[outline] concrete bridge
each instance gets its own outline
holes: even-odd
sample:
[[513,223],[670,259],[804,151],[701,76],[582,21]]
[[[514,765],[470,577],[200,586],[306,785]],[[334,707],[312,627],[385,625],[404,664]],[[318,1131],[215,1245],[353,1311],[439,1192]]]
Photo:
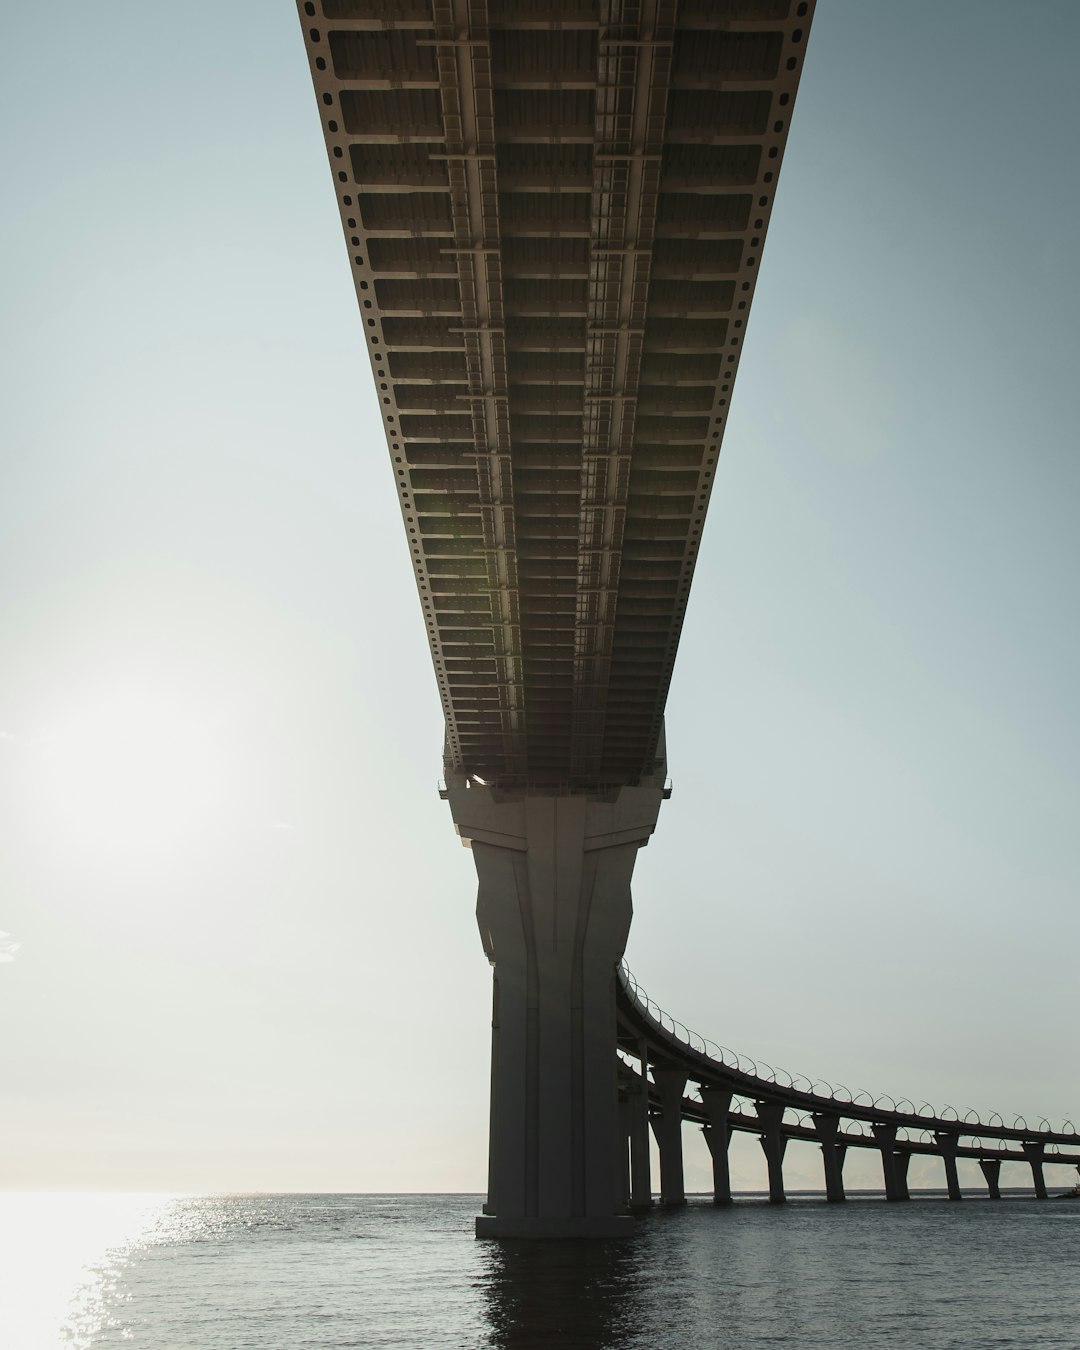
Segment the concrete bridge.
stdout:
[[977,1147],[964,1123],[851,1104],[749,1074],[671,1039],[616,974],[631,923],[631,873],[667,795],[663,713],[808,39],[813,0],[300,0],[300,13],[398,499],[445,716],[445,799],[479,872],[478,922],[494,978],[489,1195],[477,1232],[495,1235],[615,1235],[630,1226],[625,1210],[648,1197],[648,1122],[659,1137],[664,1201],[682,1198],[680,1121],[703,1123],[717,1167],[717,1199],[727,1199],[726,1142],[731,1128],[757,1131],[766,1149],[774,1198],[781,1199],[783,1146],[793,1136],[822,1139],[829,1197],[840,1198],[844,1148],[879,1147],[890,1197],[902,1194],[907,1157],[928,1148],[942,1154],[954,1190],[956,1157],[976,1155],[988,1170],[1068,1138],[982,1127]]
[[962,1199],[957,1160],[977,1160],[990,1198],[999,1200],[1001,1163],[1021,1162],[1030,1168],[1034,1196],[1047,1199],[1044,1166],[1049,1163],[1080,1166],[1080,1137],[1071,1121],[1056,1130],[1044,1119],[1034,1128],[1018,1117],[1009,1125],[996,1113],[984,1121],[969,1111],[961,1119],[952,1108],[935,1109],[928,1104],[855,1093],[754,1062],[699,1037],[668,1016],[644,994],[624,964],[617,977],[622,1198],[629,1209],[652,1205],[649,1139],[650,1127],[659,1147],[661,1204],[684,1204],[682,1126],[687,1121],[702,1127],[712,1160],[714,1203],[732,1202],[727,1152],[732,1130],[758,1136],[768,1165],[770,1201],[784,1202],[783,1160],[788,1141],[802,1140],[821,1146],[824,1189],[829,1201],[845,1200],[843,1165],[849,1148],[873,1149],[880,1153],[885,1194],[888,1200],[908,1200],[907,1168],[913,1155],[940,1157],[950,1200]]

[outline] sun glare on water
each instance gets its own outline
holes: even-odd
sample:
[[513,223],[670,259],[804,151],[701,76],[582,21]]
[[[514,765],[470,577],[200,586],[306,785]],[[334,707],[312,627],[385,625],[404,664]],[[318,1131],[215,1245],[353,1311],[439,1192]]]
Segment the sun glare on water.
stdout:
[[114,1320],[113,1300],[118,1274],[139,1245],[154,1239],[178,1201],[170,1195],[70,1193],[0,1193],[0,1305],[4,1346],[16,1350],[83,1350],[98,1342]]

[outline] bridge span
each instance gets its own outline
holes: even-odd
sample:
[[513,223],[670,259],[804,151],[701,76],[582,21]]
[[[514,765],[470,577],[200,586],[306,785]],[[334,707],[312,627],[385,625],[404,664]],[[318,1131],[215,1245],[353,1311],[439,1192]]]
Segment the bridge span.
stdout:
[[714,1203],[732,1203],[727,1147],[733,1130],[749,1133],[759,1138],[768,1168],[770,1201],[785,1201],[783,1163],[787,1142],[799,1139],[821,1147],[824,1188],[829,1201],[845,1200],[843,1165],[849,1148],[873,1149],[880,1153],[885,1194],[889,1200],[908,1200],[908,1167],[913,1155],[940,1157],[950,1200],[962,1199],[957,1160],[977,1160],[991,1198],[1000,1200],[1000,1170],[1005,1161],[1029,1166],[1035,1196],[1048,1198],[1044,1167],[1049,1163],[1080,1167],[1080,1136],[1070,1120],[1056,1130],[1044,1119],[1034,1128],[1018,1117],[1009,1125],[995,1113],[985,1121],[969,1110],[961,1119],[954,1109],[879,1097],[788,1074],[746,1059],[687,1030],[650,1000],[623,963],[617,975],[620,1103],[620,1158],[623,1202],[629,1207],[645,1208],[653,1204],[649,1136],[651,1127],[660,1152],[660,1203],[674,1206],[685,1202],[682,1139],[684,1121],[702,1127],[712,1160]]
[[[849,1123],[868,1120],[894,1194],[910,1147],[902,1113],[861,1114],[679,1054],[616,975],[631,921],[631,873],[667,795],[663,713],[809,36],[814,0],[300,0],[298,5],[396,491],[446,723],[444,798],[477,867],[480,938],[494,968],[489,1191],[477,1232],[495,1235],[615,1235],[628,1229],[628,1197],[643,1201],[642,1136],[652,1118],[661,1141],[664,1198],[682,1195],[676,1132],[682,1117],[703,1122],[717,1159],[730,1128],[760,1131],[778,1197],[785,1140],[832,1129],[825,1173],[835,1196],[841,1148],[862,1146]],[[930,1122],[942,1157],[965,1156],[964,1129]],[[636,1140],[634,1178],[625,1179],[626,1139]],[[731,1105],[741,1094],[758,1104],[751,1116]],[[687,1080],[701,1084],[701,1102],[683,1096]],[[790,1121],[789,1110],[809,1112],[813,1127]]]

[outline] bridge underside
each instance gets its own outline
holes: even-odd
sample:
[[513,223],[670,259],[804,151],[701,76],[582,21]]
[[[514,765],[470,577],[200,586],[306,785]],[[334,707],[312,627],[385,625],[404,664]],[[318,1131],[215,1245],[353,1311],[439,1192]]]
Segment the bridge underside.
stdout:
[[653,774],[663,711],[800,74],[812,4],[772,0],[325,0],[300,6],[349,254],[447,725],[447,765],[503,787],[593,792],[636,783]]

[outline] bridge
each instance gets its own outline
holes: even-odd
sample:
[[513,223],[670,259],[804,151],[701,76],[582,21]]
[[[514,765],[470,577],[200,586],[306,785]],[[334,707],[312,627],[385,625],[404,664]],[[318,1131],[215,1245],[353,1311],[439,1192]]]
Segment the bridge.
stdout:
[[1069,1120],[1056,1130],[1044,1119],[1033,1128],[1019,1116],[1009,1124],[996,1112],[985,1121],[969,1110],[961,1119],[955,1110],[855,1092],[755,1062],[690,1032],[652,1003],[623,964],[617,975],[621,1142],[625,1140],[630,1166],[623,1173],[622,1201],[627,1207],[646,1208],[652,1203],[649,1142],[650,1125],[659,1145],[661,1202],[683,1204],[682,1123],[687,1120],[702,1127],[712,1160],[714,1203],[732,1203],[727,1151],[733,1129],[759,1137],[768,1167],[770,1201],[781,1204],[786,1198],[782,1171],[787,1142],[798,1139],[820,1145],[827,1200],[844,1201],[843,1163],[849,1147],[879,1151],[887,1200],[909,1200],[908,1169],[912,1156],[932,1155],[942,1160],[949,1199],[962,1200],[957,1160],[978,1161],[990,1199],[1000,1199],[1001,1164],[1012,1161],[1030,1167],[1035,1197],[1047,1199],[1044,1165],[1050,1163],[1080,1166],[1080,1138]]
[[773,1200],[783,1199],[783,1149],[792,1137],[821,1143],[828,1197],[842,1199],[845,1149],[877,1147],[889,1198],[903,1197],[908,1158],[928,1151],[943,1157],[950,1194],[958,1197],[957,1158],[978,1158],[993,1193],[1002,1160],[1026,1160],[1041,1194],[1043,1160],[1074,1162],[1071,1132],[956,1119],[803,1086],[716,1053],[656,1015],[619,966],[630,926],[632,869],[668,795],[663,714],[813,16],[813,0],[300,0],[300,14],[398,499],[446,721],[444,798],[478,871],[478,924],[494,973],[488,1200],[476,1231],[493,1236],[617,1235],[631,1227],[630,1208],[650,1203],[649,1129],[659,1142],[663,1202],[683,1200],[681,1123],[702,1124],[714,1160],[715,1199],[730,1200],[726,1153],[731,1130],[751,1130],[763,1141]]

